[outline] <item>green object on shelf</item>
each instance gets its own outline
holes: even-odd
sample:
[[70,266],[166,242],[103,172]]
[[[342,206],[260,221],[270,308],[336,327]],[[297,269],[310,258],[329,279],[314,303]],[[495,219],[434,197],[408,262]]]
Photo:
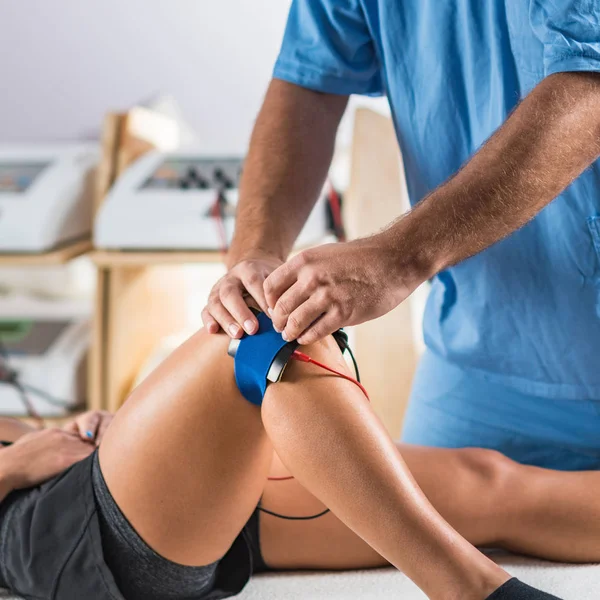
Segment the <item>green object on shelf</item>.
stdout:
[[0,339],[2,342],[11,343],[18,342],[24,339],[30,332],[33,326],[33,320],[0,320]]

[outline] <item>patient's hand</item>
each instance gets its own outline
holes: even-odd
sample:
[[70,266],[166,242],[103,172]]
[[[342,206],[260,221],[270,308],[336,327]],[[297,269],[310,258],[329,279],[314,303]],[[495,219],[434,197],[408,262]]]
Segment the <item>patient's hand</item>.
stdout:
[[29,433],[18,439],[13,445],[0,450],[0,479],[10,490],[26,488],[37,485],[58,474],[86,457],[94,451],[94,444],[83,440],[77,435],[58,429],[47,429]]
[[63,430],[73,434],[77,435],[82,439],[99,445],[103,437],[105,432],[113,418],[113,414],[103,410],[87,411],[65,424]]

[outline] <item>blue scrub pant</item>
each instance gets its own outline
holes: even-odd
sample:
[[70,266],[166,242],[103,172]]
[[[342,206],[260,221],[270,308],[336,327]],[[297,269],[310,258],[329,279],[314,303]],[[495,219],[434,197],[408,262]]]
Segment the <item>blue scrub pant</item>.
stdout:
[[552,399],[524,395],[509,388],[486,380],[484,376],[456,366],[427,350],[421,360],[414,381],[409,407],[405,419],[401,441],[412,444],[447,448],[476,447],[495,449],[520,463],[561,470],[597,470],[600,466],[600,400],[574,400]]

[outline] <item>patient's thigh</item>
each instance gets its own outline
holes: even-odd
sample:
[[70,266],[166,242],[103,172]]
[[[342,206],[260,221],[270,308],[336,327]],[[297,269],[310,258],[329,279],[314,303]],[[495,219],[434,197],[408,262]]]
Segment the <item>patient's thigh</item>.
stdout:
[[228,337],[221,335],[209,335],[202,330],[171,354],[134,392],[116,416],[106,434],[100,449],[100,464],[109,489],[122,511],[143,539],[160,554],[178,563],[193,565],[207,564],[222,557],[249,518],[260,498],[272,451],[262,425],[259,409],[246,401],[238,392],[233,376],[233,361],[227,354]]

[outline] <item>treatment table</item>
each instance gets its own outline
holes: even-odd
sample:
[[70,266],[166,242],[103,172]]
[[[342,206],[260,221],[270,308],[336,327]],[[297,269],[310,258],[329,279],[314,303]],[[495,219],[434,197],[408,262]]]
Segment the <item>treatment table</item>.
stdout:
[[[406,576],[391,568],[348,572],[319,573],[311,572],[283,573],[260,575],[252,579],[242,594],[238,596],[239,600],[347,600],[351,599],[370,600],[426,600],[426,597]],[[564,600],[598,600],[600,596],[600,565],[576,565],[553,563],[524,558],[503,553],[492,553],[493,558],[513,575],[527,583],[548,592],[556,595]],[[0,590],[0,600],[22,600],[1,590]]]

